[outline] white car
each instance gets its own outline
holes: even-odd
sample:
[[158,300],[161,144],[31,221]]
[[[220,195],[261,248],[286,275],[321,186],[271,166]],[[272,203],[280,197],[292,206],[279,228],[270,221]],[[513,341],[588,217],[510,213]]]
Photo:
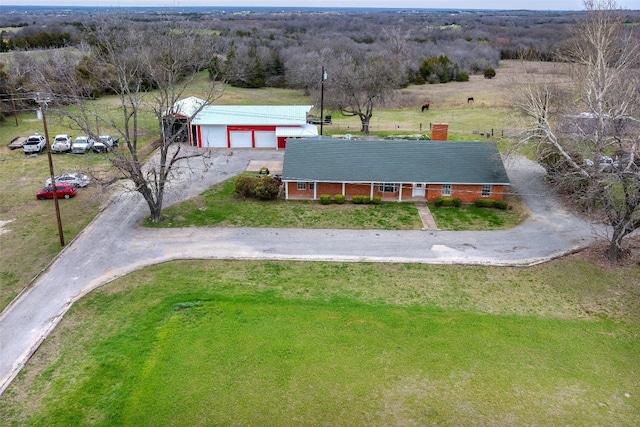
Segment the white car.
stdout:
[[63,153],[71,151],[72,143],[72,139],[70,135],[64,134],[60,134],[55,136],[54,141],[51,147],[51,153]]
[[[67,172],[55,177],[55,183],[68,183],[73,185],[77,187],[86,187],[90,182],[90,177],[86,175],[81,173],[71,172]],[[50,178],[45,181],[45,187],[51,187],[51,180]]]
[[98,140],[94,143],[93,147],[93,151],[97,153],[102,153],[107,152],[112,150],[115,145],[116,147],[118,143],[118,139],[116,137],[115,139],[109,135],[101,135]]
[[78,136],[74,141],[71,148],[72,153],[77,154],[82,154],[86,153],[91,150],[95,142],[93,139],[87,136]]
[[42,153],[46,148],[46,141],[44,136],[36,133],[28,137],[23,147],[23,149],[25,154],[31,154]]
[[[614,171],[619,167],[619,163],[612,158],[608,156],[600,156],[598,160],[598,168],[599,172],[609,172],[609,173]],[[585,159],[585,164],[589,167],[594,167],[596,163],[591,159]]]

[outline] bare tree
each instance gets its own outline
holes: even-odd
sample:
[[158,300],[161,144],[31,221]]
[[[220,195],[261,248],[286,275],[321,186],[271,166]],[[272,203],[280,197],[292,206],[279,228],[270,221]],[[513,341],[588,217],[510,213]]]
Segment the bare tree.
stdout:
[[325,86],[325,104],[330,108],[338,110],[345,116],[358,116],[362,124],[361,131],[368,135],[370,123],[375,107],[384,103],[387,96],[400,85],[401,75],[399,64],[380,52],[345,52],[335,56],[332,63],[336,65],[327,67],[331,72]]
[[[185,150],[181,142],[186,131],[186,121],[179,119],[181,105],[178,101],[185,96],[198,71],[205,69],[213,56],[213,45],[200,34],[165,26],[148,30],[117,28],[109,29],[101,28],[94,36],[95,51],[84,65],[91,76],[100,76],[102,86],[118,96],[117,112],[106,111],[83,97],[76,97],[78,110],[65,110],[65,114],[85,132],[94,137],[98,136],[100,126],[115,129],[121,142],[121,149],[112,151],[110,161],[125,178],[131,180],[135,190],[143,196],[149,208],[151,221],[156,222],[160,220],[166,186],[177,163],[188,158],[203,155]],[[158,121],[157,155],[159,160],[146,163],[142,151],[143,121],[151,115]],[[212,78],[208,88],[196,95],[203,101],[188,113],[192,116],[214,99],[216,87]]]
[[562,59],[571,65],[572,85],[565,91],[548,84],[530,85],[524,90],[525,100],[521,106],[526,116],[533,119],[531,132],[522,142],[536,143],[538,156],[556,187],[567,193],[584,206],[602,213],[605,221],[611,225],[610,243],[606,256],[612,261],[616,261],[623,255],[623,239],[640,226],[640,50],[638,40],[630,29],[625,28],[614,0],[584,0],[587,15],[577,24],[575,37],[561,53]]

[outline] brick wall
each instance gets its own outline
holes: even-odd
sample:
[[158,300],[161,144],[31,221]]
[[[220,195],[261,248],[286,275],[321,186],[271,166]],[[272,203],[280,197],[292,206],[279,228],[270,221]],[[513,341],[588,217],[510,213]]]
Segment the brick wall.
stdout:
[[[451,197],[456,197],[466,204],[470,204],[482,196],[482,185],[452,185],[451,193]],[[289,198],[296,199],[313,199],[314,192],[308,182],[305,190],[297,190],[297,182],[287,182]],[[370,184],[345,184],[345,196],[348,201],[353,195],[362,195],[369,196],[371,192]],[[337,194],[342,194],[342,183],[317,183],[317,190],[316,192],[318,199],[321,194],[327,194],[333,197]],[[442,185],[438,184],[427,184],[426,189],[426,197],[427,201],[432,202],[437,198],[442,196]],[[397,201],[399,196],[399,191],[393,192],[380,192],[378,183],[374,187],[373,195],[382,197],[383,200],[390,200]],[[503,200],[504,185],[493,185],[489,197],[496,200]],[[409,200],[412,196],[412,185],[408,184],[402,184],[402,200]]]

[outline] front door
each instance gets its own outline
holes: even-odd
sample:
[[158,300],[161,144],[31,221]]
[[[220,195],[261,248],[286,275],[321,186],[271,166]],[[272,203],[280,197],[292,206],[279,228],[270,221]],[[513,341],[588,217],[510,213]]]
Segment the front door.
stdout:
[[425,188],[424,184],[420,183],[415,183],[417,184],[413,184],[412,191],[412,197],[424,197],[425,195]]

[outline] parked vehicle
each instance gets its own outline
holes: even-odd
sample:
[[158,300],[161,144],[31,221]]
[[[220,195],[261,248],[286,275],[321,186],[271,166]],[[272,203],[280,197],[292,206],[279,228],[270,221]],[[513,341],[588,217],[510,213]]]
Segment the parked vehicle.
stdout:
[[[599,172],[605,172],[609,173],[613,172],[618,169],[619,163],[612,158],[608,156],[602,156],[598,158],[598,164],[597,162]],[[585,159],[585,164],[589,167],[595,167],[596,163],[591,159]]]
[[110,151],[118,144],[118,139],[114,138],[109,135],[103,135],[98,137],[100,138],[94,143],[93,148],[94,152],[98,153],[102,153]]
[[55,136],[54,141],[51,147],[51,153],[63,153],[70,152],[72,144],[72,139],[70,135],[64,134],[60,134]]
[[28,137],[23,147],[24,153],[27,154],[33,154],[42,153],[46,148],[46,141],[44,136],[36,133]]
[[[85,187],[90,183],[90,177],[82,173],[71,172],[67,172],[55,177],[55,183],[68,183],[80,188]],[[51,186],[51,177],[45,181],[45,186]]]
[[[57,198],[63,198],[68,199],[75,196],[77,191],[75,186],[71,184],[67,183],[59,183],[55,185],[56,188]],[[54,197],[53,188],[50,186],[44,188],[37,192],[36,197],[38,200],[53,199]]]
[[78,136],[74,141],[71,148],[72,153],[77,154],[84,154],[91,150],[95,142],[93,139],[87,136]]

